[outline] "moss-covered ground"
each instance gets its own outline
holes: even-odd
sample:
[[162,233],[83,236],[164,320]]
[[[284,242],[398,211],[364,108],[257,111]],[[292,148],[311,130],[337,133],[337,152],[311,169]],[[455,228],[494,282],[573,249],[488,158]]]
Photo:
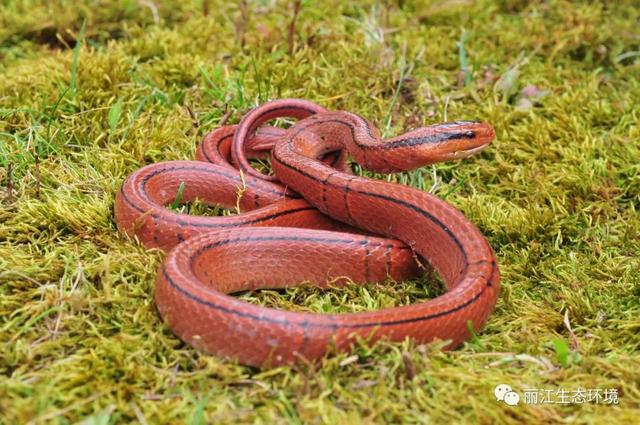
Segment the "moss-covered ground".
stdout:
[[[636,423],[640,414],[640,216],[640,6],[639,2],[495,1],[302,2],[291,33],[295,3],[267,0],[245,2],[132,0],[35,1],[3,1],[0,18],[0,423],[262,423]],[[417,346],[411,342],[358,347],[353,354],[332,355],[318,364],[259,371],[200,353],[182,343],[160,322],[153,305],[154,278],[162,253],[147,250],[117,232],[113,220],[114,196],[125,176],[142,165],[164,160],[192,158],[201,136],[224,121],[235,122],[258,102],[281,97],[307,98],[333,109],[353,110],[375,121],[385,135],[449,119],[482,119],[497,127],[496,143],[477,157],[390,177],[446,198],[480,227],[498,254],[503,284],[496,310],[476,338],[453,352],[442,352],[442,344]],[[246,299],[282,307],[321,311],[353,311],[402,304],[425,297],[425,282],[409,282],[399,285],[369,285],[325,292],[307,288],[243,295]],[[513,407],[495,400],[493,389],[505,383],[524,396],[523,389],[549,390],[556,401],[578,389],[617,391],[618,403],[523,403]]]

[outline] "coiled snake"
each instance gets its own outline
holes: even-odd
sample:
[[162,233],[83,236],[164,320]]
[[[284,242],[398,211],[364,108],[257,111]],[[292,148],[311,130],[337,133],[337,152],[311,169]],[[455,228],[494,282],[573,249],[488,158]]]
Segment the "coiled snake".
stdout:
[[[455,208],[435,196],[413,188],[352,175],[346,162],[347,152],[366,169],[377,172],[395,172],[413,169],[427,164],[466,157],[484,149],[496,135],[491,125],[470,121],[458,121],[418,129],[391,139],[381,140],[372,123],[350,112],[331,112],[309,101],[285,99],[263,104],[246,115],[238,126],[227,126],[210,133],[198,149],[198,161],[170,161],[145,166],[127,177],[116,197],[115,216],[119,230],[136,237],[146,246],[159,247],[168,252],[158,273],[155,297],[158,310],[176,335],[198,349],[255,366],[273,366],[322,357],[332,345],[338,350],[348,350],[355,337],[399,341],[409,337],[418,341],[449,340],[451,349],[470,337],[470,327],[480,329],[494,307],[499,291],[499,272],[494,253],[482,233]],[[276,310],[244,302],[227,294],[250,289],[287,287],[306,282],[319,286],[349,280],[357,283],[405,279],[418,273],[415,256],[426,259],[443,279],[448,292],[427,302],[352,314],[316,314]],[[240,208],[244,213],[225,217],[208,217],[179,214],[164,207],[173,201],[182,183],[184,202],[200,199],[207,203]],[[252,168],[247,158],[263,156],[270,151],[274,176],[264,176]],[[287,130],[263,125],[278,116],[300,119]]]

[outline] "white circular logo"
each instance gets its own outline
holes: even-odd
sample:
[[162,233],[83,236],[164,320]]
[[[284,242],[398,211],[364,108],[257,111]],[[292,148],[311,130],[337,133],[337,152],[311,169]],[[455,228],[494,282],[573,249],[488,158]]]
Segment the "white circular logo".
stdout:
[[504,397],[504,401],[507,405],[511,406],[515,406],[519,404],[520,398],[519,394],[513,391],[509,391],[511,392],[506,393]]
[[494,390],[494,394],[497,400],[500,401],[504,401],[504,397],[508,392],[512,392],[512,391],[511,387],[505,384],[501,384],[497,386],[496,386]]
[[494,390],[494,394],[496,398],[496,400],[501,401],[510,406],[517,406],[520,400],[520,396],[517,392],[513,391],[509,385],[501,384],[496,386]]

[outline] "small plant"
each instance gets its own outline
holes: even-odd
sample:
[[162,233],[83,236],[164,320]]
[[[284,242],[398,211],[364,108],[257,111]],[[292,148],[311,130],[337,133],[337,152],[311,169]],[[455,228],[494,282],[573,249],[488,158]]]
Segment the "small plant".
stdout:
[[581,358],[578,352],[571,351],[566,341],[560,338],[557,338],[552,341],[553,347],[555,351],[557,362],[564,368],[566,368],[581,361]]

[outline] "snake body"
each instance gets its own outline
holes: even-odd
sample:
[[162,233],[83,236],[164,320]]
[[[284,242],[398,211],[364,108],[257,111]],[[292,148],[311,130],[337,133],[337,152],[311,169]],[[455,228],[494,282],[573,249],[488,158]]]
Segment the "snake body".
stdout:
[[[351,175],[345,159],[348,151],[361,166],[376,172],[394,172],[412,169],[426,164],[469,156],[485,148],[495,136],[490,125],[471,121],[452,122],[418,129],[392,139],[382,140],[371,123],[354,113],[332,112],[305,100],[286,99],[263,104],[246,115],[238,126],[224,127],[208,135],[198,149],[198,161],[175,161],[148,165],[128,176],[116,198],[115,213],[119,229],[140,239],[144,244],[169,251],[158,274],[155,298],[160,314],[178,337],[200,350],[259,367],[291,363],[301,359],[319,359],[329,350],[349,350],[355,338],[401,340],[408,337],[420,342],[447,340],[449,349],[457,346],[482,327],[493,308],[499,292],[499,271],[494,253],[482,233],[457,210],[433,195],[408,187]],[[228,294],[247,290],[293,286],[304,282],[323,287],[329,282],[373,282],[387,279],[402,280],[418,274],[415,256],[425,259],[442,277],[448,292],[424,303],[351,314],[323,314],[282,311],[244,302]],[[201,217],[178,214],[164,207],[173,200],[181,182],[184,186],[183,201],[201,199],[208,203],[240,208],[244,213],[229,217]],[[251,167],[249,158],[262,156],[270,150],[275,176],[264,176]],[[263,126],[271,119],[285,116],[300,119],[289,130]]]

